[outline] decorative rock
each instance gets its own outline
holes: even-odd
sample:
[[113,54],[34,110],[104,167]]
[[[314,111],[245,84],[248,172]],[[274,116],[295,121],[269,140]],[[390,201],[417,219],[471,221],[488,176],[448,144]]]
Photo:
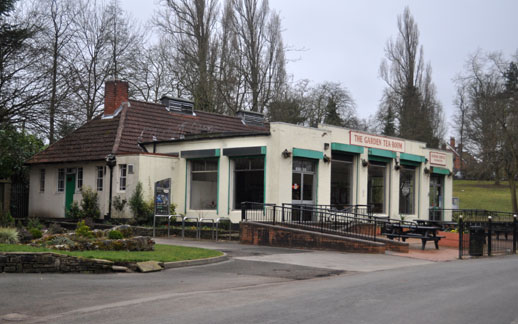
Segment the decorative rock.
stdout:
[[131,270],[126,267],[122,266],[113,265],[112,268],[113,271],[116,272],[131,272]]
[[140,262],[136,263],[137,267],[139,271],[145,273],[147,272],[160,271],[164,269],[160,266],[159,262],[153,261],[147,261],[145,262]]

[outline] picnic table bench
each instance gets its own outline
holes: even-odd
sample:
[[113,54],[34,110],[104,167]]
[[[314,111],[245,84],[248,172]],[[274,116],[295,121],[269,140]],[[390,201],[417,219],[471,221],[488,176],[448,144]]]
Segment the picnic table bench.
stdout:
[[393,223],[386,227],[387,231],[385,234],[389,239],[394,240],[396,237],[404,242],[409,238],[421,239],[422,245],[422,250],[424,250],[428,241],[433,241],[436,249],[439,249],[438,243],[444,236],[437,235],[437,231],[440,230],[440,227],[434,226],[422,226],[415,224],[401,224]]

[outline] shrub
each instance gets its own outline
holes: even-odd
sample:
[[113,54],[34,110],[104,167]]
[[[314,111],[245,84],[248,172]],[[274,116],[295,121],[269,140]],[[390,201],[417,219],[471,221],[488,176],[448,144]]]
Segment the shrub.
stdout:
[[69,208],[66,214],[67,217],[76,220],[82,219],[83,217],[83,213],[79,206],[78,202],[74,201]]
[[0,243],[9,244],[15,244],[19,242],[18,232],[16,228],[6,228],[0,227]]
[[64,228],[58,224],[56,223],[52,223],[48,228],[48,232],[51,234],[61,234],[66,232]]
[[92,238],[94,237],[93,233],[90,229],[90,227],[86,225],[84,220],[81,221],[77,223],[77,227],[75,231],[76,235],[77,235],[80,237],[88,238]]
[[39,230],[41,231],[43,227],[38,218],[34,217],[29,217],[28,220],[27,227],[30,229],[34,228]]
[[30,228],[29,231],[31,234],[33,238],[34,239],[38,239],[42,237],[42,233],[40,229],[36,228]]
[[0,227],[10,227],[14,226],[14,219],[11,215],[9,211],[5,212],[0,211]]
[[123,235],[120,231],[116,230],[113,230],[108,233],[108,238],[112,240],[123,239]]
[[82,212],[84,218],[91,218],[96,219],[100,218],[100,211],[98,203],[98,194],[88,187],[87,187],[82,190],[82,200],[81,204]]
[[129,201],[130,208],[133,213],[134,217],[138,224],[147,224],[151,222],[153,216],[154,210],[154,202],[151,200],[150,202],[146,202],[143,197],[143,191],[141,182],[138,182],[134,192]]
[[65,236],[55,236],[55,237],[48,241],[48,245],[66,245],[73,246],[74,244],[74,242],[67,237]]

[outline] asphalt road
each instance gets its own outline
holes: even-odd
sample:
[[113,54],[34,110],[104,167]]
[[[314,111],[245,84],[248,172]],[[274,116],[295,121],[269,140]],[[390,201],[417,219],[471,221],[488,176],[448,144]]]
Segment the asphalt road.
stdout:
[[169,270],[150,274],[117,274],[95,275],[67,274],[0,274],[0,321],[7,323],[16,320],[25,323],[285,323],[508,323],[518,324],[518,257],[512,256],[406,266],[388,270],[359,272],[272,262],[254,261],[249,259],[250,254],[283,254],[306,253],[287,249],[259,250],[250,249],[249,253],[242,253],[242,257],[218,264]]

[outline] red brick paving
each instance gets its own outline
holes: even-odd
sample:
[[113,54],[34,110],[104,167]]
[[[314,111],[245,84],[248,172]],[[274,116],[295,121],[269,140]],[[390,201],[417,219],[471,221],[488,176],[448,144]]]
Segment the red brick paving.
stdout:
[[452,261],[458,259],[458,249],[445,247],[440,247],[439,250],[435,249],[435,246],[433,242],[427,242],[425,250],[421,250],[421,240],[417,239],[408,239],[405,241],[409,243],[409,253],[387,252],[392,255],[400,256],[431,261],[437,262]]

